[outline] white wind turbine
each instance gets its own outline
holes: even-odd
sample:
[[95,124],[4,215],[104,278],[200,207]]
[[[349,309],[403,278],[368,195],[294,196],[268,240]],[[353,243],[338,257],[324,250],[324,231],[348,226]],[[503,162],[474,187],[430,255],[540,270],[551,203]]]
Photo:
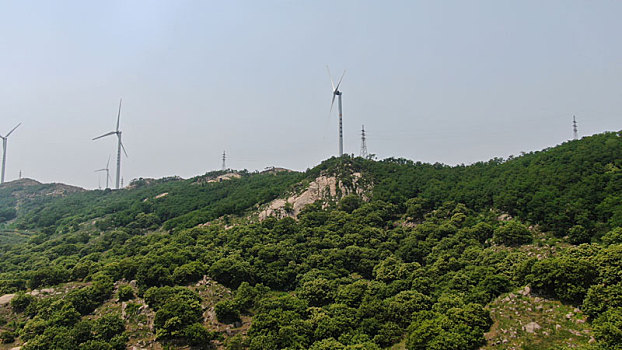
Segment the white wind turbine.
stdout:
[[329,69],[327,65],[327,69],[332,88],[332,95],[333,93],[331,104],[330,112],[332,113],[332,109],[335,101],[335,97],[338,97],[339,124],[339,157],[343,156],[343,140],[342,117],[342,92],[338,89],[341,83],[345,74],[345,69],[336,86],[335,86]]
[[109,168],[110,156],[109,156],[106,167],[101,169],[95,170],[95,172],[101,172],[105,171],[106,173],[106,189],[109,188],[109,179],[110,181]]
[[112,135],[116,135],[118,139],[117,152],[117,157],[116,180],[116,189],[119,189],[120,181],[121,155],[121,149],[125,154],[127,158],[127,153],[124,146],[122,142],[122,138],[121,137],[122,133],[119,129],[120,117],[121,106],[122,100],[120,100],[116,128],[116,130],[102,135],[92,139],[95,140],[108,136]]
[[1,136],[0,134],[0,138],[2,138],[3,149],[2,166],[0,180],[0,184],[4,183],[5,176],[6,156],[7,143],[9,135],[12,133],[21,125],[21,121],[19,124],[15,126],[12,130],[7,133],[6,136]]

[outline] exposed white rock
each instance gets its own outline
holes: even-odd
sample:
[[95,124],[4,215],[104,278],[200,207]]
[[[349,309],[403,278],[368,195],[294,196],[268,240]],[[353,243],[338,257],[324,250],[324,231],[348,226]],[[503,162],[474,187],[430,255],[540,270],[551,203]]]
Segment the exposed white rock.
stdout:
[[4,305],[9,304],[11,300],[15,297],[15,294],[6,294],[0,297],[0,305]]
[[[268,207],[259,213],[259,219],[263,220],[270,216],[274,216],[278,218],[287,217],[296,217],[306,205],[311,204],[319,200],[325,200],[329,198],[337,198],[339,193],[343,196],[349,194],[353,191],[345,187],[343,183],[333,176],[325,176],[323,175],[318,177],[310,183],[306,190],[299,194],[295,194],[285,199],[281,198],[271,202]],[[362,195],[364,191],[357,183],[361,177],[361,173],[353,173],[352,176],[355,189],[354,193]]]
[[522,327],[524,330],[529,333],[533,333],[537,330],[541,328],[541,326],[535,322],[531,322]]

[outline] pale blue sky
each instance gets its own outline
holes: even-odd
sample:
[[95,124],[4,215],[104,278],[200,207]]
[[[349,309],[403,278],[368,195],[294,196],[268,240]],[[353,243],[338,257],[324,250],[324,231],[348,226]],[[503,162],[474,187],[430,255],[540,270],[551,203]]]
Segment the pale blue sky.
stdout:
[[368,150],[382,158],[393,156],[446,164],[470,163],[556,145],[572,137],[571,118],[576,114],[581,135],[622,129],[622,1],[161,1],[0,1],[0,135],[23,122],[8,142],[7,180],[16,179],[21,168],[25,176],[46,182],[63,182],[93,188],[99,184],[94,170],[104,166],[109,154],[115,155],[115,139],[90,140],[114,128],[118,98],[124,98],[121,124],[129,158],[123,160],[122,171],[126,184],[134,177],[191,176],[220,168],[220,154],[227,150],[229,167],[252,170],[274,165],[303,171],[338,152],[337,115],[329,115],[331,92],[325,66],[329,64],[335,76],[347,68],[343,84],[345,153],[359,153],[361,123],[368,129]]

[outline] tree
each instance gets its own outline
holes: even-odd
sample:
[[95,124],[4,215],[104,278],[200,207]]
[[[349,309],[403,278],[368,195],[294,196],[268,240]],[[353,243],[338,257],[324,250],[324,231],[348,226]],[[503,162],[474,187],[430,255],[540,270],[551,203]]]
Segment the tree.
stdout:
[[526,278],[534,290],[540,293],[557,298],[563,302],[567,302],[576,305],[580,305],[588,290],[597,276],[597,270],[593,263],[589,260],[562,255],[541,260],[534,263],[531,269],[531,272]]
[[597,318],[602,313],[611,308],[622,308],[622,282],[612,285],[597,284],[590,287],[583,302],[582,311],[592,319]]
[[118,314],[106,314],[100,318],[95,321],[94,328],[94,334],[96,338],[103,340],[107,340],[111,339],[115,336],[122,334],[125,330],[125,323]]
[[345,346],[341,343],[333,338],[326,338],[328,339],[323,339],[312,344],[312,346],[308,349],[313,350],[341,350],[345,349]]
[[608,232],[601,238],[602,242],[606,245],[618,244],[622,243],[622,227],[618,227]]
[[600,315],[593,323],[595,337],[609,349],[617,350],[622,349],[622,344],[619,339],[622,339],[622,308],[613,308]]
[[501,244],[509,246],[517,246],[529,243],[531,243],[533,239],[532,234],[526,226],[515,220],[512,220],[499,227],[494,231],[493,237],[493,241],[498,244]]
[[67,281],[70,275],[68,271],[62,268],[58,267],[45,267],[40,269],[33,272],[28,282],[28,287],[33,289],[37,288],[41,286],[58,284]]
[[237,306],[240,312],[247,312],[254,307],[259,298],[270,290],[262,284],[258,284],[253,287],[247,282],[242,282],[235,293],[234,302]]
[[335,291],[333,286],[327,279],[323,278],[320,278],[305,282],[299,290],[299,296],[304,299],[308,301],[310,306],[321,306],[326,305],[333,301]]
[[236,322],[240,320],[240,312],[235,302],[230,300],[225,300],[217,303],[214,308],[218,321],[224,323],[232,323]]
[[210,342],[216,338],[216,334],[207,330],[202,324],[198,323],[194,323],[186,327],[183,331],[183,335],[186,340],[190,345],[195,346],[200,346],[207,347],[210,343]]
[[0,332],[0,343],[6,344],[14,342],[17,335],[15,332],[7,330]]
[[469,349],[477,349],[485,343],[484,333],[490,326],[492,322],[488,313],[480,304],[469,304],[463,307],[454,307],[447,309],[443,314],[435,311],[424,311],[415,313],[413,316],[414,321],[408,328],[409,334],[407,340],[407,348],[413,350],[439,350],[446,349],[450,350]]
[[195,300],[189,300],[182,296],[176,295],[170,299],[156,312],[154,320],[154,327],[158,338],[174,338],[183,336],[183,330],[188,326],[202,321],[202,315],[203,311],[199,302]]
[[181,284],[185,284],[198,281],[205,273],[205,268],[199,261],[194,261],[189,263],[182,265],[174,269],[172,279],[176,283]]
[[568,232],[568,240],[573,244],[589,243],[591,239],[591,236],[587,229],[585,228],[581,225],[574,225]]
[[127,301],[132,299],[135,297],[133,288],[131,286],[127,285],[123,285],[119,287],[118,292],[118,297],[120,301]]
[[10,304],[10,305],[14,312],[19,313],[25,311],[28,306],[35,301],[35,297],[29,294],[23,293],[25,292],[19,292],[11,299]]
[[344,196],[340,201],[338,207],[338,209],[350,214],[351,213],[355,210],[358,209],[363,202],[359,196],[355,194],[351,194]]
[[210,268],[209,273],[212,278],[230,288],[236,288],[243,282],[252,280],[251,268],[249,263],[238,257],[226,257],[228,258],[223,258],[215,262]]

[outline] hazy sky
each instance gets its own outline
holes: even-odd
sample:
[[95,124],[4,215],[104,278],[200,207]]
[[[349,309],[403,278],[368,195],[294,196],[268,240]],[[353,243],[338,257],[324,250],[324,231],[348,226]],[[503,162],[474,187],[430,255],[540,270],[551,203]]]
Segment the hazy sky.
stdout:
[[325,66],[329,64],[335,76],[347,70],[342,86],[344,111],[344,152],[359,154],[361,123],[368,132],[368,150],[380,158],[395,157],[451,164],[476,162],[556,145],[572,137],[572,114],[576,115],[581,136],[622,128],[622,1],[290,1],[0,1],[0,134],[4,134],[20,121],[24,124],[8,139],[7,180],[16,179],[21,169],[24,176],[47,182],[63,182],[90,188],[99,186],[95,169],[104,167],[109,154],[114,174],[115,137],[91,141],[94,137],[114,129],[119,98],[123,98],[121,127],[129,158],[123,159],[122,172],[126,185],[133,178],[178,175],[186,178],[220,168],[223,149],[229,154],[228,167],[253,170],[275,165],[300,170],[313,166],[338,152],[338,121],[336,113],[329,114],[331,91]]

